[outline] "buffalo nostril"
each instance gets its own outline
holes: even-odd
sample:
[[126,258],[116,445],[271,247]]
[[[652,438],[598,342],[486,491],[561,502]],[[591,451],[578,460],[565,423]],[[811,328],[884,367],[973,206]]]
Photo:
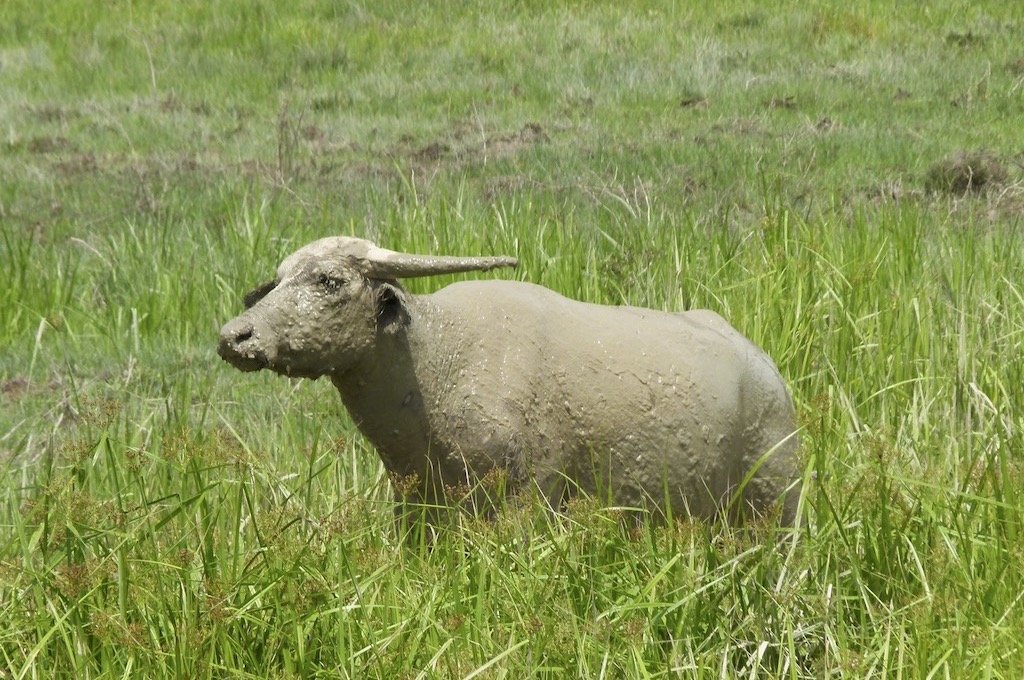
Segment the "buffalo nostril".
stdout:
[[222,329],[218,346],[218,353],[220,357],[237,368],[244,371],[253,371],[267,367],[267,356],[260,346],[259,334],[251,323],[230,323]]

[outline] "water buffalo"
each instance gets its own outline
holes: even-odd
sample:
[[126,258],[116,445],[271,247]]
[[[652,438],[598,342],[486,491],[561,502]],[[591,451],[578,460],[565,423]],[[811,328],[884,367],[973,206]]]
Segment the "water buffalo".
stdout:
[[245,296],[246,311],[220,329],[219,355],[242,372],[267,368],[285,376],[331,379],[359,429],[375,447],[392,478],[403,480],[403,496],[431,504],[449,502],[452,488],[473,488],[490,474],[499,473],[511,489],[535,488],[555,507],[580,490],[621,505],[707,518],[760,515],[776,507],[784,524],[793,522],[799,493],[795,415],[789,393],[773,361],[714,312],[701,310],[679,313],[581,303],[531,283],[495,280],[454,283],[430,295],[410,295],[397,279],[514,266],[518,261],[507,257],[437,257],[396,253],[357,238],[331,237],[308,244],[282,261],[275,279]]

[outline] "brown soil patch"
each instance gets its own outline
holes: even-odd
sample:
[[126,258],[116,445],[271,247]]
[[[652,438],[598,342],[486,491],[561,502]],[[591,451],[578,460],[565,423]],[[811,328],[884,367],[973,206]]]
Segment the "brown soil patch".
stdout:
[[492,138],[484,145],[486,154],[492,156],[496,155],[500,156],[509,155],[523,149],[528,148],[536,144],[549,141],[549,137],[540,124],[531,122],[526,124],[517,132]]
[[35,106],[28,109],[32,116],[38,121],[44,123],[63,123],[80,115],[79,111],[70,110],[65,107],[53,104],[47,104],[45,105]]
[[434,142],[416,151],[413,155],[413,159],[419,162],[428,163],[436,162],[450,153],[451,148],[448,144],[441,142]]
[[696,108],[706,108],[708,103],[706,98],[698,95],[692,95],[681,98],[678,106],[683,109]]
[[928,191],[945,192],[961,196],[969,193],[978,193],[1006,183],[1008,175],[1006,168],[993,154],[984,151],[976,152],[961,152],[949,156],[935,164],[928,170],[925,186]]
[[840,127],[838,123],[827,117],[824,117],[815,124],[815,128],[820,132],[831,132],[836,130]]
[[780,97],[773,97],[763,102],[763,104],[766,108],[773,109],[783,109],[790,110],[795,109],[797,105],[795,97],[791,95]]
[[969,30],[965,32],[951,32],[946,35],[945,41],[948,45],[955,46],[962,49],[965,49],[977,46],[983,46],[988,40],[987,36],[982,35]]
[[497,176],[487,180],[483,194],[488,201],[493,201],[503,196],[526,190],[540,191],[558,189],[549,185],[523,174]]
[[471,165],[486,159],[499,158],[515,154],[539,144],[548,142],[550,138],[543,126],[534,122],[528,122],[517,131],[480,139],[478,130],[467,124],[459,124],[455,126],[450,137],[443,140],[438,140],[417,148],[413,145],[414,139],[408,135],[402,135],[387,156],[393,159],[407,159],[412,165],[427,166],[435,166],[445,161],[456,166]]
[[59,136],[40,136],[32,138],[26,145],[26,149],[31,153],[36,154],[48,154],[75,150],[72,144],[67,138]]
[[210,106],[205,102],[200,102],[196,104],[188,104],[179,99],[176,94],[172,92],[166,96],[157,103],[157,108],[163,113],[176,113],[187,112],[198,115],[205,116],[210,114]]
[[83,174],[95,174],[99,169],[99,165],[95,156],[89,152],[84,154],[75,154],[54,164],[54,169],[61,175],[65,177],[73,176]]
[[531,122],[524,125],[518,135],[520,141],[532,143],[549,141],[549,137],[540,124]]
[[16,402],[27,392],[29,385],[28,380],[22,377],[16,377],[0,383],[0,392],[6,400],[12,403]]
[[326,136],[323,130],[317,126],[311,124],[301,127],[300,134],[303,139],[310,142],[319,142],[324,140]]

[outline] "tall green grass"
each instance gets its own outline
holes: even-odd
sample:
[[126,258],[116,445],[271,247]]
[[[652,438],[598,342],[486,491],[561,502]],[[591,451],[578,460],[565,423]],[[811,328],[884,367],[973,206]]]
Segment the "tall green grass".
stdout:
[[[0,150],[0,678],[87,677],[788,677],[1020,677],[1024,666],[1021,562],[1024,294],[1017,128],[1020,10],[1000,3],[948,3],[895,10],[888,5],[779,4],[770,11],[722,2],[717,7],[436,3],[430,5],[155,3],[109,11],[92,2],[66,0],[51,7],[13,0],[0,30],[0,107],[7,125]],[[330,385],[233,371],[214,354],[218,326],[239,312],[243,292],[269,277],[284,254],[324,234],[356,234],[402,251],[519,256],[515,276],[593,302],[718,311],[773,356],[790,385],[800,416],[806,491],[796,536],[765,525],[738,530],[695,522],[625,526],[617,511],[585,498],[554,515],[526,495],[509,498],[495,519],[458,514],[430,545],[404,539],[377,456],[354,428]],[[1004,177],[977,192],[929,191],[928,172],[951,153],[985,148],[1007,170]],[[425,294],[460,276],[406,282]]]

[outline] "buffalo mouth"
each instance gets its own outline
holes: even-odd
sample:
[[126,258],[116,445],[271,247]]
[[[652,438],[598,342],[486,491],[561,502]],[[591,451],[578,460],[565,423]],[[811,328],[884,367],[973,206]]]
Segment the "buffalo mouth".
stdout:
[[316,379],[324,374],[323,370],[305,368],[286,362],[276,361],[272,363],[269,357],[260,349],[253,347],[240,346],[222,338],[218,346],[218,353],[221,358],[236,369],[243,372],[252,372],[267,369],[286,377]]
[[252,348],[241,349],[226,339],[222,339],[218,346],[218,353],[221,358],[235,368],[243,372],[251,372],[260,370],[268,367],[269,362],[265,354]]
[[241,323],[237,320],[226,325],[221,331],[218,347],[218,353],[220,357],[237,369],[244,372],[256,371],[268,367],[270,362],[267,354],[260,345],[256,332],[252,325],[248,323]]
[[225,325],[221,330],[217,351],[221,358],[239,371],[252,372],[267,369],[287,377],[316,379],[327,372],[323,366],[316,363],[310,365],[305,362],[297,361],[294,352],[280,352],[281,348],[260,338],[260,332],[250,323],[243,320],[235,320]]

